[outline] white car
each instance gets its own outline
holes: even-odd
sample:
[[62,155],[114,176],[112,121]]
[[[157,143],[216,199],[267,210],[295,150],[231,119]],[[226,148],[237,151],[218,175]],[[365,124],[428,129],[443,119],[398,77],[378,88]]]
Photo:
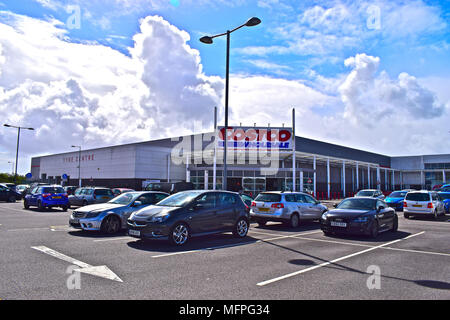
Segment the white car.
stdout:
[[412,191],[407,193],[405,197],[403,207],[404,217],[407,218],[417,215],[417,216],[424,215],[433,215],[436,220],[440,215],[445,215],[445,209],[444,204],[441,200],[437,192],[435,192],[424,190],[420,191]]
[[355,193],[355,197],[369,197],[376,198],[384,201],[385,197],[381,191],[376,189],[363,189],[365,190],[360,190],[356,195]]

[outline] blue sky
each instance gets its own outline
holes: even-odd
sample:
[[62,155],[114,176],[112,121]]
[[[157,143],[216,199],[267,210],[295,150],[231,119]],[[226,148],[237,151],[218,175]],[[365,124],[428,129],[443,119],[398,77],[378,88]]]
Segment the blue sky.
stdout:
[[[127,54],[127,48],[133,45],[132,36],[139,31],[139,19],[149,15],[160,15],[177,27],[190,33],[191,37],[188,45],[200,51],[205,72],[210,75],[224,75],[224,63],[225,41],[219,41],[213,46],[202,45],[197,39],[204,34],[220,33],[239,25],[252,16],[258,16],[263,22],[260,26],[241,30],[232,36],[232,48],[288,46],[290,42],[296,41],[295,35],[283,36],[278,29],[285,31],[298,23],[302,14],[315,6],[320,6],[326,9],[341,3],[353,8],[357,2],[361,7],[351,19],[343,22],[343,29],[349,25],[365,36],[360,41],[347,44],[335,50],[323,53],[309,53],[298,50],[282,53],[275,53],[258,56],[242,54],[242,51],[232,51],[232,72],[256,74],[280,74],[289,79],[308,78],[311,69],[325,76],[333,76],[346,70],[343,61],[348,57],[362,52],[382,58],[381,67],[393,76],[401,72],[411,73],[416,76],[447,75],[450,70],[449,64],[443,62],[449,60],[450,24],[435,27],[450,20],[450,1],[417,1],[417,10],[423,10],[424,14],[417,17],[424,19],[437,18],[442,21],[421,21],[409,32],[405,29],[397,36],[390,34],[391,30],[385,30],[384,21],[385,16],[384,7],[380,5],[381,29],[369,29],[366,24],[370,14],[362,8],[384,2],[336,1],[279,1],[275,0],[257,1],[243,1],[135,0],[112,1],[98,0],[91,1],[75,0],[60,1],[48,0],[21,0],[7,1],[3,0],[3,9],[19,14],[42,19],[54,18],[64,22],[70,17],[71,13],[66,11],[68,5],[80,5],[81,16],[81,29],[67,29],[71,41],[94,41],[109,46]],[[336,21],[335,26],[326,34],[346,36],[345,30],[339,30],[341,21]],[[395,1],[396,9],[401,10],[401,5],[413,4],[413,1]],[[263,61],[268,63],[263,67]]]
[[[70,144],[81,144],[86,148],[140,141],[212,129],[212,106],[219,106],[219,121],[223,120],[223,97],[225,66],[225,36],[211,45],[201,44],[200,36],[226,32],[256,15],[263,21],[259,26],[241,29],[231,35],[231,124],[289,124],[292,106],[297,110],[297,131],[302,136],[390,155],[448,153],[450,149],[449,129],[450,109],[450,1],[402,0],[397,1],[327,0],[307,1],[267,0],[0,0],[0,117],[8,122],[35,127],[36,131],[21,143],[21,172],[27,172],[32,155],[70,151]],[[3,128],[0,132],[0,171],[10,171],[9,161],[15,156],[15,132]],[[70,28],[74,16],[81,27]]]

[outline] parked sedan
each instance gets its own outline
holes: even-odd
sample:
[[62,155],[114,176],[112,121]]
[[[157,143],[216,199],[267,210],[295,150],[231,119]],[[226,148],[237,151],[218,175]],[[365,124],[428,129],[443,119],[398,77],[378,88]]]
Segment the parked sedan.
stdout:
[[398,227],[398,217],[394,209],[389,207],[384,201],[370,197],[355,197],[353,198],[347,198],[337,205],[335,209],[329,211],[323,214],[320,221],[322,230],[326,236],[332,233],[343,234],[357,234],[368,235],[375,239],[379,233],[387,230],[397,231]]
[[355,194],[355,197],[371,197],[383,200],[385,199],[385,197],[381,191],[374,189],[363,189],[365,190],[361,190]]
[[108,234],[112,234],[117,232],[121,229],[125,229],[127,220],[133,212],[156,203],[170,195],[162,192],[145,192],[131,192],[125,193],[105,203],[90,205],[74,210],[69,220],[69,225],[75,228],[93,231],[101,231]]
[[442,201],[444,205],[445,211],[446,213],[450,213],[450,192],[438,192],[439,196]]
[[116,196],[117,196],[124,193],[129,192],[135,191],[135,190],[127,188],[115,188],[113,189],[112,190],[112,191],[115,197]]
[[21,195],[20,195],[15,191],[9,188],[5,185],[4,184],[0,184],[0,201],[15,202],[17,199],[21,199]]
[[34,187],[25,197],[24,200],[24,208],[28,210],[30,206],[36,206],[39,211],[43,211],[45,208],[60,207],[65,211],[67,211],[69,204],[68,200],[68,196],[62,186],[56,185],[46,185]]
[[240,197],[237,193],[225,191],[208,191],[197,190],[180,192],[164,199],[156,205],[150,206],[133,213],[128,221],[129,235],[137,238],[146,239],[168,239],[173,245],[182,245],[186,243],[190,237],[216,233],[232,231],[234,236],[242,238],[246,236],[249,228],[249,217],[244,204]]
[[97,187],[83,187],[75,190],[74,194],[69,196],[69,201],[71,206],[85,206],[91,204],[99,203],[103,203],[107,202],[113,198],[114,198],[114,194],[111,190],[107,188]]
[[395,191],[388,195],[388,197],[386,197],[385,201],[389,206],[393,208],[397,211],[399,211],[403,210],[403,202],[405,197],[408,192],[407,190],[403,190],[401,191]]

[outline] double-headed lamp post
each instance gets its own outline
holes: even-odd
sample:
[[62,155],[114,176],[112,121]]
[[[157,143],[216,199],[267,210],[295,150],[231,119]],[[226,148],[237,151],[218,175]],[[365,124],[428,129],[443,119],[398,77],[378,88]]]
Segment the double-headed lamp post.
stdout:
[[81,187],[81,173],[80,175],[81,171],[81,146],[72,145],[71,147],[75,148],[79,148],[78,163],[78,173],[79,187]]
[[24,127],[16,126],[8,124],[4,124],[5,127],[14,128],[18,129],[17,141],[16,154],[15,168],[14,175],[14,184],[16,184],[17,176],[18,158],[19,147],[20,131],[21,129],[28,130],[34,130],[34,128],[28,127]]
[[235,31],[245,26],[250,27],[255,26],[261,23],[260,19],[256,17],[252,17],[247,22],[232,30],[228,30],[224,33],[211,36],[205,36],[199,39],[201,42],[207,44],[212,44],[214,38],[219,37],[226,35],[227,37],[226,65],[226,74],[225,97],[225,125],[224,148],[224,159],[223,182],[222,186],[224,190],[227,190],[227,149],[228,127],[228,114],[229,80],[229,69],[230,47],[230,34]]

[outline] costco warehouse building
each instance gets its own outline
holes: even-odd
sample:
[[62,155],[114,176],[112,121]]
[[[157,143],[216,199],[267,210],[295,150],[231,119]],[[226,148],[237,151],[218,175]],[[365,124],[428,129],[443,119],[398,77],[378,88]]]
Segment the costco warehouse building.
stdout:
[[[409,188],[425,188],[430,189],[436,184],[450,183],[450,154],[395,157],[364,151],[296,136],[290,142],[287,151],[280,151],[276,172],[267,172],[267,166],[260,161],[251,161],[248,157],[238,163],[228,164],[227,175],[227,189],[235,191],[243,190],[254,195],[265,190],[293,190],[293,163],[295,158],[295,190],[311,192],[319,198],[333,197],[333,195],[349,195],[363,188],[376,188],[387,191]],[[185,181],[192,182],[197,189],[221,189],[223,172],[223,149],[216,148],[217,165],[214,171],[213,152],[200,155],[211,143],[214,132],[194,135],[113,146],[86,150],[82,150],[80,160],[78,151],[35,157],[31,159],[31,168],[32,180],[67,185],[78,185],[78,166],[79,162],[83,186],[127,187],[140,190],[149,182],[172,182]],[[172,151],[179,145],[181,141],[188,141],[192,147],[180,156],[186,161],[174,161]],[[248,149],[237,153],[249,155]],[[69,179],[63,180],[63,175],[67,175]]]

